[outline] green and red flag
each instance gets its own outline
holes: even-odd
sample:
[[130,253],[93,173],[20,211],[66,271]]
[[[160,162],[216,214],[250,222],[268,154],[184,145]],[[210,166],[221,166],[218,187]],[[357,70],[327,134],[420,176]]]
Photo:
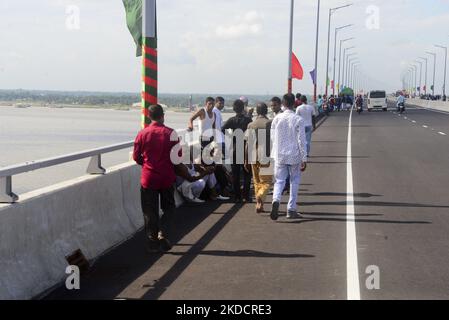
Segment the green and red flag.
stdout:
[[125,8],[128,28],[137,46],[136,56],[142,56],[142,127],[147,127],[150,123],[148,111],[150,106],[158,103],[158,65],[157,42],[157,27],[156,0],[122,0]]

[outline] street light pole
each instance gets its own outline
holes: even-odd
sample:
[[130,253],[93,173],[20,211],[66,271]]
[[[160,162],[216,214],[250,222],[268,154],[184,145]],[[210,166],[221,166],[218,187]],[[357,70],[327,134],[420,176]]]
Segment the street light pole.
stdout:
[[350,65],[352,61],[350,57],[356,55],[356,53],[352,53],[347,56],[346,72],[346,76],[345,85],[348,87],[350,87],[350,69],[351,65]]
[[330,44],[331,30],[332,14],[336,11],[340,9],[352,6],[352,4],[349,4],[347,5],[329,9],[329,15],[328,34],[327,53],[326,75],[326,86],[325,95],[328,96],[328,92],[329,82],[328,84],[329,76],[329,69],[330,49]]
[[432,94],[434,97],[435,95],[435,86],[436,70],[436,53],[430,52],[426,52],[427,54],[432,55],[434,59],[433,76]]
[[418,67],[416,65],[412,64],[412,66],[414,74],[414,89],[413,87],[414,96],[416,96],[417,86],[417,69]]
[[351,67],[351,87],[354,91],[355,89],[355,84],[354,77],[356,66],[360,65],[359,64],[358,60],[354,61]]
[[349,59],[349,63],[348,78],[348,85],[351,89],[355,89],[352,86],[352,68],[354,67],[354,63],[358,62],[357,61],[357,58],[353,58],[355,59]]
[[[338,78],[339,94],[341,91],[342,84],[341,73],[341,68],[342,48],[342,44],[346,42],[355,39],[353,38],[349,38],[340,41],[339,59],[339,65]],[[345,50],[346,52],[346,49]]]
[[419,80],[419,94],[421,97],[422,81],[422,72],[423,62],[422,62],[418,60],[413,61],[416,63],[419,63],[420,67]]
[[288,67],[289,65],[288,76],[288,93],[291,94],[292,92],[292,68],[293,44],[293,29],[294,9],[294,0],[291,0],[290,24],[290,28],[289,47],[289,57],[288,61],[289,61]]
[[419,57],[419,59],[421,59],[425,61],[425,71],[424,88],[424,94],[427,95],[427,85],[428,81],[427,83],[428,77],[428,59],[424,57]]
[[443,92],[443,97],[447,96],[446,95],[446,84],[447,66],[447,59],[448,53],[447,55],[448,48],[444,46],[439,45],[435,45],[436,47],[441,48],[445,50],[445,62],[444,75]]
[[318,61],[319,41],[319,32],[320,12],[320,0],[318,0],[317,17],[317,23],[316,40],[315,59],[315,72],[314,91],[314,102],[317,103],[317,92],[318,72]]
[[342,81],[342,86],[345,86],[346,76],[346,70],[347,60],[346,51],[347,51],[351,50],[355,48],[355,46],[351,46],[353,47],[345,48],[343,58],[343,64]]
[[[335,28],[334,47],[334,56],[333,63],[334,61],[333,68],[333,94],[335,97],[336,78],[336,62],[337,48],[338,34],[340,30],[341,30],[349,27],[353,25],[351,24],[343,26],[336,28]],[[341,50],[340,51],[341,53]]]

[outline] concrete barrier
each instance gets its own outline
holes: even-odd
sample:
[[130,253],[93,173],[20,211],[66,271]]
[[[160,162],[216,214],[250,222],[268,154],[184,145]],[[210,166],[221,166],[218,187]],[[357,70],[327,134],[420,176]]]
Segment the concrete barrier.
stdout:
[[[419,99],[407,99],[406,102],[406,106],[409,105],[418,107],[426,109],[436,110],[438,111],[449,112],[449,102],[439,101],[435,101]],[[388,100],[392,103],[396,103],[396,99],[391,98]]]
[[[79,248],[90,262],[132,236],[143,227],[143,218],[140,205],[140,167],[131,162],[107,170],[107,174],[99,176],[85,176],[53,186],[22,195],[20,201],[11,205],[0,205],[0,299],[30,299],[63,282],[67,277],[65,271],[68,264],[65,258]],[[177,206],[181,205],[181,198],[177,196]]]

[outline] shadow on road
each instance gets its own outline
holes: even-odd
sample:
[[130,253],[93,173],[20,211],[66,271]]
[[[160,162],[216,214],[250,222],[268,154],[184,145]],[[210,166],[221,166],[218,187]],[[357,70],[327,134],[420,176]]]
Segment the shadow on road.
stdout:
[[279,254],[263,252],[250,250],[226,251],[215,250],[217,251],[203,251],[183,253],[184,252],[171,252],[167,254],[172,255],[178,256],[193,255],[206,255],[210,256],[231,257],[243,257],[266,258],[283,258],[287,259],[294,258],[314,258],[314,255],[298,254]]

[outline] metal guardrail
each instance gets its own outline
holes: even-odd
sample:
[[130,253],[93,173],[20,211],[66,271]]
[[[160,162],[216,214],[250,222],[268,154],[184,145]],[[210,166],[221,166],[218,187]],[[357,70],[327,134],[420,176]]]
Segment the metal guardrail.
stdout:
[[90,162],[86,170],[87,174],[96,175],[102,175],[106,173],[106,171],[101,164],[101,155],[133,147],[135,141],[129,141],[131,142],[122,143],[100,148],[88,150],[76,153],[36,161],[26,162],[21,164],[0,168],[0,203],[15,203],[19,198],[12,190],[12,176],[54,166],[84,159],[91,158]]
[[[130,141],[113,145],[79,152],[51,158],[23,163],[11,166],[0,168],[0,203],[13,203],[19,200],[19,197],[13,193],[12,186],[12,179],[14,175],[16,175],[54,166],[84,159],[91,158],[86,171],[87,174],[96,175],[102,175],[106,173],[106,169],[103,168],[101,164],[101,155],[129,148],[134,147],[134,141]],[[184,135],[188,130],[176,130],[179,136]]]

